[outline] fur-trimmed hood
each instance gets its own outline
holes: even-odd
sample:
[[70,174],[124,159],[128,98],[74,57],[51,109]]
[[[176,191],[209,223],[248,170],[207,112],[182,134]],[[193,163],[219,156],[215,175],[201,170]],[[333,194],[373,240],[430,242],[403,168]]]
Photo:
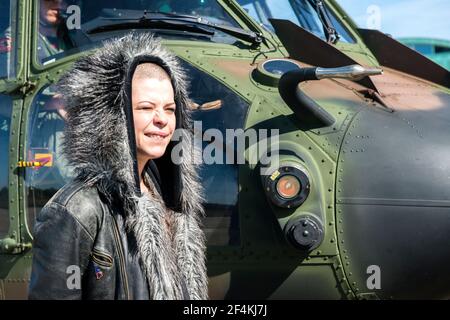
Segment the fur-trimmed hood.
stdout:
[[[76,62],[73,67],[60,82],[59,88],[66,101],[67,121],[63,150],[78,179],[97,188],[111,203],[120,199],[129,233],[133,233],[137,244],[137,253],[148,281],[152,299],[183,299],[181,283],[186,283],[190,299],[207,299],[207,279],[205,263],[205,241],[203,232],[200,228],[200,220],[203,215],[201,189],[194,160],[193,139],[188,95],[185,75],[176,57],[161,46],[160,42],[148,33],[139,33],[108,41],[100,49]],[[141,195],[137,170],[136,152],[131,103],[131,81],[136,65],[146,62],[156,63],[170,75],[175,95],[177,129],[174,134],[180,142],[171,141],[164,156],[146,167],[146,176],[152,194]],[[171,160],[171,153],[179,148],[179,161],[175,163]],[[165,220],[172,220],[171,233],[165,227]],[[158,179],[152,168],[159,172],[162,179]]]

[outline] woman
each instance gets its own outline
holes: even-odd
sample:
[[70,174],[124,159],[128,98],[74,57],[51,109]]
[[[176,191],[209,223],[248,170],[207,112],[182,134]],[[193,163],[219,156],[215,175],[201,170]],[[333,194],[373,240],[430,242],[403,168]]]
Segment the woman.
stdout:
[[[75,170],[76,178],[57,192],[38,215],[34,233],[33,262],[29,297],[35,299],[207,299],[207,283],[204,235],[200,228],[200,219],[203,213],[200,194],[200,186],[193,159],[191,124],[185,78],[176,58],[162,47],[159,42],[147,34],[129,35],[107,43],[93,54],[79,60],[61,82],[61,90],[66,100],[66,126],[64,153]],[[182,138],[179,144],[171,140],[175,133]]]

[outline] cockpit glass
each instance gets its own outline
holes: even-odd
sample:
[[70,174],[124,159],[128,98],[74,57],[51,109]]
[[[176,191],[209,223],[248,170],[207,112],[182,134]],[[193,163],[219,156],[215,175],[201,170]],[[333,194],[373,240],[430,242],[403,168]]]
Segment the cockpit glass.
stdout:
[[[326,35],[325,30],[319,15],[316,9],[315,0],[236,0],[251,17],[257,21],[270,31],[274,31],[269,19],[273,18],[289,20],[326,41]],[[340,41],[348,43],[354,43],[356,42],[344,26],[325,4],[326,11],[333,27],[335,28],[340,37]]]
[[14,51],[16,39],[15,32],[16,34],[15,25],[15,15],[17,3],[16,0],[4,0],[0,2],[0,78],[11,78],[15,76],[15,49]]
[[132,30],[147,32],[152,32],[163,38],[214,42],[219,43],[234,43],[238,40],[231,34],[217,29],[196,23],[202,21],[219,25],[240,28],[238,24],[216,0],[107,0],[38,0],[38,21],[36,50],[37,60],[44,65],[66,56],[98,46],[104,40],[121,35]]

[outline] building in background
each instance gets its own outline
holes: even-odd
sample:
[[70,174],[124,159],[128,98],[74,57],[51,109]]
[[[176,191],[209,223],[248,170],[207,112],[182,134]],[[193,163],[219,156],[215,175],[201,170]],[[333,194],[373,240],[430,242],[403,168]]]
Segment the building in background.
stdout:
[[400,38],[399,41],[411,48],[426,56],[432,60],[446,68],[448,70],[450,70],[450,41],[446,40],[435,39],[429,38]]

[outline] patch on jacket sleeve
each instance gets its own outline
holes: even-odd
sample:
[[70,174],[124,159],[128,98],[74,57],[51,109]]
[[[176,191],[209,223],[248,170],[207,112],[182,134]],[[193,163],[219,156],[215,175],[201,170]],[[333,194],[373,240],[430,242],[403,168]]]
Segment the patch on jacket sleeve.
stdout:
[[103,277],[103,273],[99,266],[94,263],[93,266],[94,266],[95,276],[97,280],[99,280]]

